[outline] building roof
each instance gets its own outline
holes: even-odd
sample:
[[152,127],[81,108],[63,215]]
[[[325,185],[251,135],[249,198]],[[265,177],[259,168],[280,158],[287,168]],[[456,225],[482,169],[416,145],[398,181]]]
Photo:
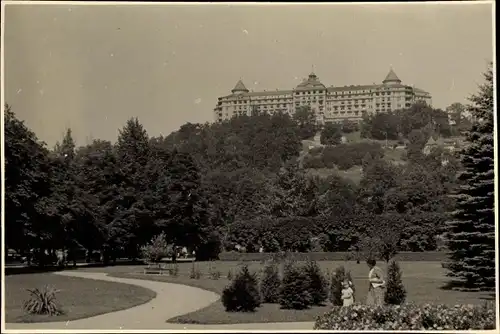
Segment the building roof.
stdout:
[[384,78],[383,83],[401,83],[401,81],[395,73],[392,68],[391,68],[385,79]]
[[414,88],[414,92],[424,94],[431,94],[429,93],[428,92],[418,88],[414,87],[413,90]]
[[309,73],[308,79],[305,80],[296,87],[296,90],[315,89],[326,89],[326,86],[320,82],[318,78],[313,71],[310,75]]
[[235,93],[236,92],[248,92],[248,90],[245,86],[241,80],[239,80],[231,92]]

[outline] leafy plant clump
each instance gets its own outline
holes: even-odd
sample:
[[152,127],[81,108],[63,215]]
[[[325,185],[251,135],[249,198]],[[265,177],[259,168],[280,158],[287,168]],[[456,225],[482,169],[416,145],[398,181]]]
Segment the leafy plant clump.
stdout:
[[57,300],[56,295],[59,291],[49,286],[45,286],[42,288],[28,289],[30,294],[30,298],[24,303],[23,308],[26,313],[31,314],[44,314],[54,316],[62,314],[63,312]]
[[275,262],[267,265],[264,269],[263,276],[260,285],[260,290],[263,303],[279,303],[281,280],[279,274],[279,269]]
[[222,295],[222,302],[227,312],[253,312],[256,308],[260,306],[260,292],[259,294],[257,279],[255,274],[250,273],[248,266],[244,265],[241,270],[236,276],[229,286],[224,289]]
[[457,305],[453,306],[428,304],[420,305],[410,304],[398,305],[372,306],[356,304],[346,307],[334,306],[332,310],[317,318],[314,329],[319,330],[438,330],[488,330],[495,329],[496,324],[495,313],[495,306],[492,302],[481,305]]
[[309,279],[304,270],[291,262],[285,265],[282,283],[280,290],[280,304],[283,309],[295,309],[300,310],[309,308],[312,304],[312,298],[309,291]]

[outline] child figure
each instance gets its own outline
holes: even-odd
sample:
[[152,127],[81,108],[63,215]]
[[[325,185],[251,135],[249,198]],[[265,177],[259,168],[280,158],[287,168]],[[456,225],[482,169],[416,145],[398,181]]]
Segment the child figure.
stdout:
[[343,306],[348,306],[353,305],[354,301],[354,292],[352,288],[351,287],[351,282],[347,280],[344,280],[343,285],[342,294]]

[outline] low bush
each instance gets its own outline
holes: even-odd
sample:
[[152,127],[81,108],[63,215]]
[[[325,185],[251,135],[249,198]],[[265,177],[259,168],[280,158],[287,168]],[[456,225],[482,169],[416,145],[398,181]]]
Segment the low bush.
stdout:
[[251,312],[260,306],[260,294],[258,290],[258,285],[256,275],[249,272],[248,266],[243,266],[240,273],[238,273],[230,285],[223,290],[222,297],[222,302],[227,312]]
[[195,266],[194,262],[193,262],[189,277],[189,278],[194,279],[200,279],[202,275],[201,271]]
[[172,277],[177,277],[179,273],[179,268],[178,264],[174,264],[169,270],[169,275],[174,276]]
[[210,272],[210,275],[211,279],[216,280],[220,279],[221,275],[221,272],[217,270],[214,270]]
[[404,303],[406,296],[406,291],[402,281],[402,274],[401,270],[397,261],[391,260],[387,269],[387,278],[386,289],[384,299],[386,304],[397,305]]
[[312,299],[308,290],[309,284],[308,278],[304,270],[292,262],[288,262],[285,266],[280,292],[280,304],[282,309],[295,309],[300,310],[309,308],[312,303]]
[[356,304],[345,307],[334,306],[332,310],[317,318],[314,326],[315,330],[490,330],[495,329],[496,322],[495,315],[495,306],[492,302],[484,305],[457,305],[453,306],[428,304],[422,305],[409,304],[399,305],[389,305],[376,307]]
[[327,282],[324,277],[322,272],[318,265],[315,261],[308,261],[304,269],[305,273],[308,278],[308,284],[309,282],[308,290],[312,300],[312,305],[322,305],[326,300],[328,296],[327,286]]
[[57,301],[56,295],[59,291],[49,286],[45,286],[42,288],[29,289],[27,290],[30,294],[30,298],[24,303],[23,308],[26,313],[31,314],[43,314],[53,316],[59,315],[63,313],[62,309]]

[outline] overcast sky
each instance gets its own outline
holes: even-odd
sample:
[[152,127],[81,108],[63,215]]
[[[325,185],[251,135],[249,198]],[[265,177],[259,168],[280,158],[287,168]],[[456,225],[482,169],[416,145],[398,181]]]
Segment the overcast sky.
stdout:
[[420,3],[416,4],[366,5],[217,5],[143,5],[139,6],[7,5],[5,11],[5,100],[38,136],[51,146],[61,138],[67,127],[71,127],[77,143],[83,145],[92,137],[115,141],[118,131],[130,117],[138,116],[150,135],[168,134],[184,123],[212,121],[217,96],[227,95],[241,77],[248,89],[259,90],[292,89],[313,69],[325,85],[369,84],[383,80],[391,65],[402,81],[431,92],[435,107],[444,108],[454,102],[462,102],[477,89],[488,61],[492,60],[492,10],[489,4],[442,5]]

